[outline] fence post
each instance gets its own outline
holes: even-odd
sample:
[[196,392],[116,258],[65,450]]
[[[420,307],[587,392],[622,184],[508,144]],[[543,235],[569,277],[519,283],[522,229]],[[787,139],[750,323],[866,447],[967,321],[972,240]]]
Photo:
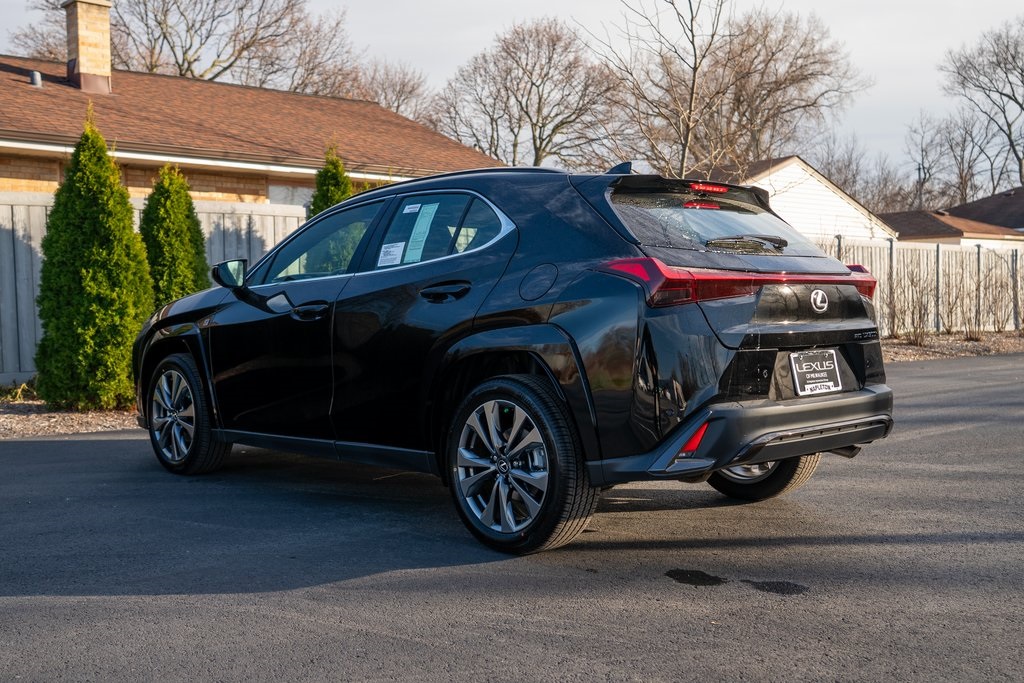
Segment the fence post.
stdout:
[[936,334],[941,332],[941,321],[940,317],[941,299],[941,243],[936,243],[935,266],[935,296],[934,325]]
[[975,324],[976,329],[980,332],[981,328],[981,303],[982,281],[982,248],[980,244],[976,244],[977,279],[976,280],[976,301]]
[[842,238],[842,234],[838,234],[835,236],[836,244],[836,259],[843,262]]
[[891,237],[887,239],[889,243],[888,258],[888,271],[887,275],[888,283],[888,327],[887,331],[888,335],[892,336],[896,330],[895,319],[895,298],[896,280],[894,270],[894,262],[895,240]]
[[1012,292],[1013,304],[1014,329],[1019,332],[1021,329],[1021,319],[1019,289],[1019,253],[1017,249],[1014,249],[1011,259],[1011,274],[1013,286]]

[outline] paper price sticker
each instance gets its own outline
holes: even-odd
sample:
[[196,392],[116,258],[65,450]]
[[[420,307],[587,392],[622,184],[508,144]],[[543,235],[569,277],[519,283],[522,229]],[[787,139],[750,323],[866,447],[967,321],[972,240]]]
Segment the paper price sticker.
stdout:
[[405,242],[396,242],[382,245],[377,267],[391,266],[400,264],[405,246]]

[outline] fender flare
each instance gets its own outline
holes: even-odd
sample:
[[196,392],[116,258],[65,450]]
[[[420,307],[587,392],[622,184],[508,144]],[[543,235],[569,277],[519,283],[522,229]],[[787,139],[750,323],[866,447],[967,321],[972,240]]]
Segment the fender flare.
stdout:
[[530,354],[546,372],[560,398],[564,400],[576,425],[586,460],[597,460],[602,457],[597,431],[596,413],[592,401],[583,363],[575,343],[561,328],[552,324],[537,324],[493,329],[474,333],[453,344],[442,358],[430,384],[430,396],[437,396],[439,391],[447,382],[454,367],[466,359],[479,354],[499,352],[503,353],[516,352]]
[[139,375],[137,379],[138,407],[141,416],[148,426],[148,419],[145,402],[150,376],[157,363],[152,360],[158,356],[163,359],[168,353],[155,353],[154,350],[166,346],[177,347],[177,351],[187,350],[193,357],[202,377],[215,425],[221,424],[218,406],[213,390],[213,384],[206,351],[206,339],[202,329],[195,323],[187,322],[169,325],[151,331],[149,337],[142,348]]

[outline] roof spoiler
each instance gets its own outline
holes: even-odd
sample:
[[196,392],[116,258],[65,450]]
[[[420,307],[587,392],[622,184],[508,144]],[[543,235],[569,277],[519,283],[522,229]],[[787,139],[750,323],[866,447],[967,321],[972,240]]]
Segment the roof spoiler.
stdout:
[[[683,190],[704,194],[709,191],[713,194],[733,192],[731,198],[742,201],[742,195],[747,194],[752,196],[753,201],[744,202],[754,204],[770,211],[769,193],[762,188],[756,186],[740,185],[696,179],[678,179],[668,178],[658,175],[635,175],[623,175],[610,183],[613,188],[638,191],[663,191],[676,192]],[[623,163],[611,170],[619,169]]]

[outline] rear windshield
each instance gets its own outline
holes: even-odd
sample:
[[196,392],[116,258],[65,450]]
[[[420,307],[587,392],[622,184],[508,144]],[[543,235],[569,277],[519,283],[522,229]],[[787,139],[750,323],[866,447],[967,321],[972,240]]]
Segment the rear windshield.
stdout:
[[759,207],[723,197],[711,197],[707,195],[675,192],[617,192],[611,194],[612,206],[630,232],[645,246],[679,248],[711,252],[799,255],[821,255],[820,249],[782,220]]

